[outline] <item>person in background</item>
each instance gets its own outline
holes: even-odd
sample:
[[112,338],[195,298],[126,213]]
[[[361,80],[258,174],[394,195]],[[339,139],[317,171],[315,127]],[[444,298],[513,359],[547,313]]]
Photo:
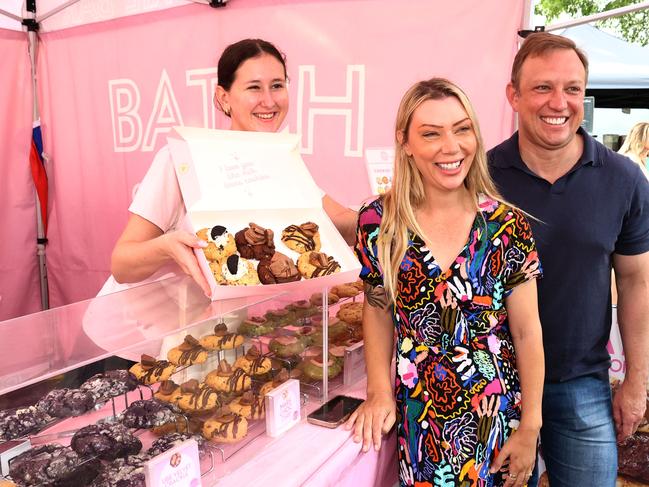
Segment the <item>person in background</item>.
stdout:
[[[540,408],[544,370],[541,331],[537,308],[536,279],[541,274],[535,244],[524,213],[502,201],[489,176],[479,126],[470,102],[460,88],[445,79],[435,78],[415,84],[403,97],[397,113],[394,180],[390,192],[360,209],[356,253],[362,265],[361,277],[365,282],[363,323],[367,376],[367,400],[353,413],[346,425],[364,450],[380,448],[381,437],[397,421],[400,485],[523,486],[532,472],[541,420]],[[396,328],[396,404],[389,375]]]
[[[536,218],[531,222],[544,272],[538,291],[546,365],[541,436],[541,448],[552,487],[596,486],[613,487],[616,481],[617,461],[616,443],[634,432],[644,414],[649,358],[649,183],[637,165],[599,143],[580,127],[588,70],[587,57],[570,39],[547,33],[534,33],[527,37],[512,63],[511,80],[506,89],[507,99],[518,116],[519,130],[488,153],[491,174],[504,197]],[[608,377],[610,361],[607,345],[611,328],[611,267],[615,270],[619,295],[617,313],[627,366],[625,379],[612,400]]]
[[649,122],[639,122],[632,127],[618,153],[626,156],[641,166],[645,170],[649,169]]
[[[210,289],[192,250],[207,245],[195,235],[177,228],[186,213],[168,147],[159,151],[139,188],[129,209],[129,219],[113,250],[111,262],[112,276],[99,294],[121,289],[117,283],[133,283],[148,282],[180,273],[191,275],[209,297]],[[289,103],[285,57],[272,43],[260,39],[245,39],[226,47],[218,62],[218,84],[214,98],[216,104],[231,120],[231,130],[273,132],[279,131],[288,111]],[[356,224],[356,212],[341,205],[323,193],[322,200],[325,211],[348,243],[353,244]]]

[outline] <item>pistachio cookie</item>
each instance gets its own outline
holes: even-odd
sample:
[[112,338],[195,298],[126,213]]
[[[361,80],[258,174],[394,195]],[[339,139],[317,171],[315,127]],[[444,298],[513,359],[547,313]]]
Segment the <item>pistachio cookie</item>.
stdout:
[[160,361],[148,355],[142,354],[140,362],[133,365],[129,370],[139,381],[145,384],[150,385],[160,381],[168,380],[175,371],[177,366],[165,360]]
[[243,321],[239,326],[238,332],[243,335],[247,337],[255,337],[269,333],[273,330],[273,325],[267,318],[259,316],[255,316]]
[[304,351],[305,345],[301,338],[294,336],[280,336],[271,340],[268,346],[271,351],[280,357],[289,357],[298,355]]
[[202,250],[209,261],[220,262],[224,260],[229,256],[237,252],[234,236],[227,231],[226,227],[218,225],[213,227],[200,229],[196,234],[200,239],[208,242],[208,246]]
[[191,335],[187,335],[179,346],[172,348],[167,355],[168,360],[173,364],[180,366],[204,363],[208,357],[208,351],[201,346],[200,342]]
[[307,222],[300,225],[291,225],[283,229],[281,239],[284,244],[290,249],[295,251],[301,254],[310,251],[319,251],[321,247],[321,244],[318,225],[312,222]]
[[228,257],[222,262],[210,262],[210,268],[217,283],[224,285],[242,286],[249,285],[256,285],[260,284],[259,278],[253,262],[249,260],[242,258],[237,253]]
[[213,334],[205,336],[199,339],[199,343],[205,348],[209,350],[225,350],[237,348],[243,344],[245,337],[242,335],[235,333],[230,333],[225,323],[222,322],[215,325]]
[[323,253],[314,251],[303,253],[298,259],[297,263],[298,269],[303,277],[307,279],[325,276],[340,272],[340,264],[331,257]]
[[255,259],[260,261],[269,258],[275,253],[274,234],[272,230],[264,228],[254,223],[250,223],[248,227],[236,233],[235,236],[236,247],[242,257],[246,259]]

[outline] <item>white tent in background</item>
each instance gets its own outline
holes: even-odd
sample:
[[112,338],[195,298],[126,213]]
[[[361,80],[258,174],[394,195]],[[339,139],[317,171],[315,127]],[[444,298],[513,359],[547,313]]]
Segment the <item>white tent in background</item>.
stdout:
[[568,28],[558,33],[573,40],[582,49],[587,53],[589,60],[589,72],[588,95],[595,96],[595,107],[612,108],[649,108],[649,47],[644,47],[632,44],[600,30],[589,24],[585,24]]

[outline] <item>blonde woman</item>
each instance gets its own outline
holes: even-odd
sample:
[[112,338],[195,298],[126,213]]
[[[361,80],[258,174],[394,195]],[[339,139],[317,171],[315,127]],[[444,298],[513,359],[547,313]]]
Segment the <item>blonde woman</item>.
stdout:
[[[361,209],[358,225],[356,251],[361,263],[366,292],[363,320],[368,381],[366,401],[346,424],[364,450],[380,448],[381,436],[397,423],[400,485],[524,486],[533,468],[541,419],[541,402],[544,365],[535,280],[541,274],[535,246],[525,214],[503,202],[488,175],[486,158],[475,114],[465,94],[456,85],[442,78],[416,83],[402,98],[397,116],[394,185],[390,192]],[[389,371],[396,328],[396,392],[392,387]]]
[[627,136],[622,146],[618,152],[628,157],[645,169],[645,175],[647,175],[646,171],[648,162],[647,159],[649,156],[649,122],[641,122],[634,125]]

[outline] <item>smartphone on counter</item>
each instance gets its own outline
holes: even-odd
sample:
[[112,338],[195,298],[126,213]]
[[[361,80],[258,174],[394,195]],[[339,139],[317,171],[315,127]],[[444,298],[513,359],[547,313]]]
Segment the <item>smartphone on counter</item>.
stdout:
[[335,428],[346,421],[358,406],[363,403],[362,399],[342,395],[338,395],[333,398],[307,416],[307,421],[313,424],[330,428]]

